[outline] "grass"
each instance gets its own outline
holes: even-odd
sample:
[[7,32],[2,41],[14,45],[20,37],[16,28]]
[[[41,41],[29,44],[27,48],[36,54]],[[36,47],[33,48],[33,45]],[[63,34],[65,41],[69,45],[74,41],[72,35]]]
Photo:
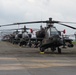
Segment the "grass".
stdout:
[[76,42],[72,42],[72,43],[76,45]]

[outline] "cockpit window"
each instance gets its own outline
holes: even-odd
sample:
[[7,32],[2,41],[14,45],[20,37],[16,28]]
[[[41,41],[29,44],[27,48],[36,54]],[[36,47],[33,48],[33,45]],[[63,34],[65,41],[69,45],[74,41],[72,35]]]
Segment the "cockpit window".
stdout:
[[58,35],[59,34],[55,27],[52,27],[51,30],[51,35]]
[[52,35],[59,35],[59,34],[56,28],[54,27],[50,27],[52,28],[48,28],[47,32],[47,36],[45,37],[50,37]]

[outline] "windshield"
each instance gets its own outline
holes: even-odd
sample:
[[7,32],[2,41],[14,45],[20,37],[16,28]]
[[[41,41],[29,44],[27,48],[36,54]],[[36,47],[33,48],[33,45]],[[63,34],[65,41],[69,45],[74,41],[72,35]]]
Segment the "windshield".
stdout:
[[50,27],[52,28],[48,28],[47,33],[47,35],[45,36],[50,37],[52,35],[59,35],[59,34],[56,28],[54,27]]
[[52,27],[51,30],[51,35],[58,35],[58,32],[56,28],[54,27]]

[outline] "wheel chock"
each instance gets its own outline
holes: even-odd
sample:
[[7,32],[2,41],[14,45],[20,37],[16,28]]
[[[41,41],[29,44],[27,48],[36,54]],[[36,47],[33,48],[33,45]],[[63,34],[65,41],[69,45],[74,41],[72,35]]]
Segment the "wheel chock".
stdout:
[[44,52],[40,52],[40,54],[44,54]]

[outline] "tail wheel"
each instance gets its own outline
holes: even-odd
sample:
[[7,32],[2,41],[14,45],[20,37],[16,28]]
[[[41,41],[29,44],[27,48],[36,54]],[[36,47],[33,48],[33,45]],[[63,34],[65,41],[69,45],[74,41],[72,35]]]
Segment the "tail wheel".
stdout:
[[46,50],[42,47],[40,47],[40,51],[43,52]]
[[61,54],[61,50],[58,46],[58,53]]

